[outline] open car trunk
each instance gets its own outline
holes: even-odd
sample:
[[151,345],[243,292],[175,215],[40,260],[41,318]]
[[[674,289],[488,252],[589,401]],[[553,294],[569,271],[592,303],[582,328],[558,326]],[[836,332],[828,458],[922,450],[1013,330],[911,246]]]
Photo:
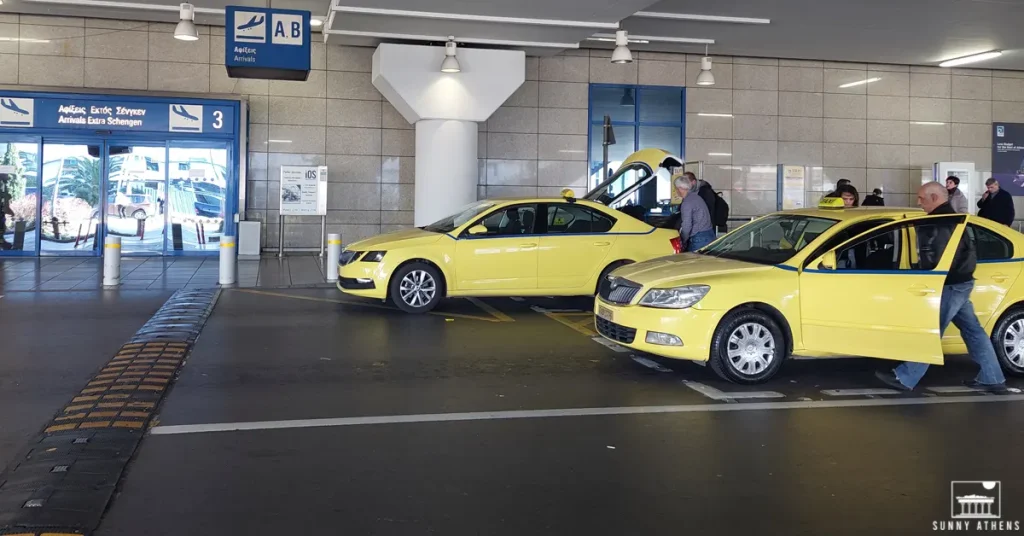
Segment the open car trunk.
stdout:
[[[658,169],[652,168],[653,162],[645,162],[641,160],[627,160],[615,173],[584,195],[583,199],[601,203],[616,209],[637,219],[659,228],[678,228],[679,218],[678,213],[673,211],[662,215],[648,215],[645,207],[626,203],[628,199],[641,188],[658,177],[657,173]],[[667,156],[657,164],[657,168],[671,169],[684,166],[682,160],[673,156]],[[620,192],[610,193],[611,187],[621,180],[625,180],[626,184]]]

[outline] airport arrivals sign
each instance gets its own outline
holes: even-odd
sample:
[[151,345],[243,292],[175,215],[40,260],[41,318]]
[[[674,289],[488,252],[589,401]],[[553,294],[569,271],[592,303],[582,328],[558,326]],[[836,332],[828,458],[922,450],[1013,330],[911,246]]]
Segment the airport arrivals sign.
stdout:
[[235,131],[234,111],[231,106],[185,103],[178,103],[171,100],[152,101],[134,100],[129,98],[114,100],[95,100],[71,97],[36,98],[0,95],[0,128],[75,129],[98,131],[172,132],[192,134],[214,133],[231,134]]
[[225,65],[229,76],[235,78],[255,78],[305,81],[308,77],[311,60],[311,17],[309,11],[261,8],[244,6],[227,6],[225,17]]

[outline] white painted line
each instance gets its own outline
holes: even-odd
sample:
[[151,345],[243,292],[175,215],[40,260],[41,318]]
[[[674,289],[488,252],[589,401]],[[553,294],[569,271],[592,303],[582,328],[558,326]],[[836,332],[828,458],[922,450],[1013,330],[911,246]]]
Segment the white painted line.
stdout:
[[557,409],[453,413],[355,417],[297,420],[158,426],[150,430],[151,435],[171,435],[252,430],[262,430],[397,424],[450,422],[597,416],[750,411],[811,409],[893,406],[906,406],[975,403],[999,403],[1024,402],[1024,395],[914,398],[768,402],[740,404],[710,404]]
[[511,297],[510,299],[516,302],[524,302],[525,300],[524,298],[518,297]]
[[876,388],[867,388],[865,389],[837,389],[821,390],[822,393],[829,396],[866,396],[889,395],[898,395],[902,393],[894,389]]
[[671,373],[675,371],[658,363],[652,360],[634,355],[632,358],[633,361],[643,366],[658,372],[667,373]]
[[698,382],[684,381],[685,385],[707,397],[719,401],[730,401],[738,399],[784,398],[786,396],[781,393],[770,391],[742,392],[725,392],[704,384]]
[[593,337],[592,340],[616,352],[621,353],[628,353],[632,351],[625,347],[619,345],[611,341],[607,340],[602,337]]
[[550,309],[542,307],[536,305],[532,305],[531,309],[535,312],[543,314],[548,313],[579,313],[584,311],[577,309]]

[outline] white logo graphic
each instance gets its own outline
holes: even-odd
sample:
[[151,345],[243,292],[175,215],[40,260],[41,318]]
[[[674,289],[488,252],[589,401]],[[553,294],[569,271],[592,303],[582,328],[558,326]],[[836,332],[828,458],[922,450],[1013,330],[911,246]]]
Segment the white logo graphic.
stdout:
[[956,519],[1001,519],[1001,481],[952,481],[951,486],[951,518]]
[[237,11],[234,14],[234,33],[236,41],[255,43],[266,43],[266,17],[265,13]]
[[174,132],[192,132],[201,133],[203,129],[203,105],[192,105],[170,104],[169,127],[169,131]]
[[34,99],[26,98],[0,98],[0,126],[17,127],[32,127],[34,124]]
[[997,137],[1004,137],[1005,135],[1005,126],[1001,125],[997,125],[996,129],[996,133]]
[[303,45],[304,37],[304,27],[302,15],[273,13],[272,16],[272,25],[271,29],[272,33],[271,42],[276,45],[288,45],[299,46]]

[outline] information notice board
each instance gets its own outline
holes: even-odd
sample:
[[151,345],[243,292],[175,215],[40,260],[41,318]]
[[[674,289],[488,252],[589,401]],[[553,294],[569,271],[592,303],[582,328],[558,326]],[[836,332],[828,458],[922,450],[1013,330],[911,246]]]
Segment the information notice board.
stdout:
[[1015,196],[1024,195],[1024,124],[1008,123],[993,123],[992,156],[992,169],[993,177],[999,181],[1000,187]]
[[328,170],[326,166],[313,167],[305,166],[283,166],[281,170],[280,183],[280,216],[326,216],[326,210]]

